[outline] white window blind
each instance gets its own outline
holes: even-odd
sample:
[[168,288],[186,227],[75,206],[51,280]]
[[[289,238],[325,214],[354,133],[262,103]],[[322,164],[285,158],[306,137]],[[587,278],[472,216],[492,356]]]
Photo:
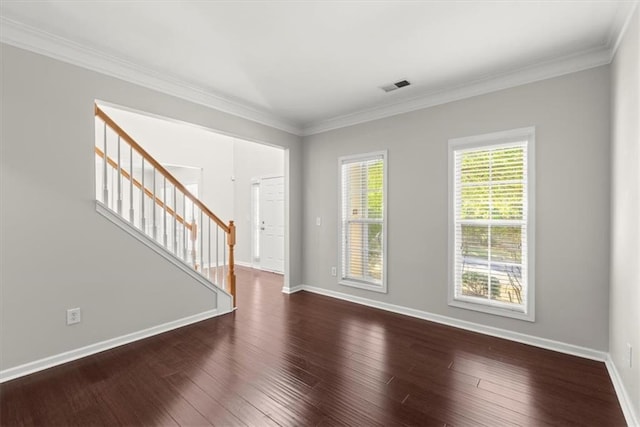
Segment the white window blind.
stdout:
[[450,285],[454,305],[475,309],[479,306],[489,308],[479,310],[532,320],[533,316],[529,299],[532,294],[530,263],[529,202],[530,188],[529,147],[533,142],[531,130],[527,129],[528,133],[505,139],[499,134],[485,142],[453,144],[450,150],[453,163],[453,212],[452,237],[453,281]]
[[358,156],[340,158],[341,192],[341,283],[348,285],[386,292],[385,267],[385,240],[386,178],[385,151]]

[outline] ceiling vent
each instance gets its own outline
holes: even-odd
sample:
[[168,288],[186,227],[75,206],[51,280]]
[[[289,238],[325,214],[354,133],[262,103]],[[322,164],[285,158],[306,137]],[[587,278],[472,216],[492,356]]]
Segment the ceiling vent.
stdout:
[[386,92],[390,92],[406,86],[410,86],[410,82],[406,80],[402,80],[392,84],[384,86],[381,88]]

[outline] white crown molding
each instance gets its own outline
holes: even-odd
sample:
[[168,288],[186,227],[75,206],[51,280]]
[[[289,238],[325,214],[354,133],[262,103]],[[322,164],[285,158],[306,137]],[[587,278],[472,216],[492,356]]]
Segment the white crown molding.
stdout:
[[151,89],[249,120],[297,135],[301,135],[301,130],[294,124],[277,117],[271,113],[243,104],[237,100],[232,100],[195,86],[178,78],[159,73],[113,56],[106,54],[72,41],[10,19],[0,16],[0,42],[46,56],[84,68],[117,78]]
[[408,100],[354,112],[307,125],[302,130],[302,136],[306,136],[380,119],[493,92],[593,68],[611,63],[621,41],[640,0],[620,3],[610,27],[606,42],[600,47],[558,58],[513,71],[491,75],[467,84],[436,90]]
[[634,409],[631,398],[626,389],[623,383],[615,364],[609,354],[605,362],[605,363],[611,379],[627,423],[629,427],[640,427],[640,419]]
[[589,50],[531,66],[507,73],[501,73],[483,78],[470,83],[438,90],[398,103],[384,105],[340,116],[310,125],[304,128],[301,135],[306,136],[406,113],[455,101],[535,82],[608,64],[611,57],[609,47],[604,46],[599,48]]
[[[610,48],[610,61],[612,61],[623,38],[630,23],[636,9],[640,1],[636,0],[632,2],[620,4],[612,25],[608,40],[608,44]],[[624,6],[627,6],[626,10]]]
[[233,311],[222,312],[218,309],[214,309],[197,314],[128,334],[96,343],[41,359],[21,365],[0,371],[0,383],[24,376],[85,357],[149,337],[198,322],[228,313]]
[[620,2],[613,20],[605,43],[600,47],[558,58],[516,70],[490,75],[465,84],[439,89],[408,100],[374,107],[311,123],[301,128],[290,122],[270,113],[212,93],[174,77],[168,76],[86,47],[79,44],[4,17],[0,17],[0,42],[28,50],[127,81],[284,131],[300,136],[307,136],[418,110],[568,74],[608,64],[612,60],[639,1]]

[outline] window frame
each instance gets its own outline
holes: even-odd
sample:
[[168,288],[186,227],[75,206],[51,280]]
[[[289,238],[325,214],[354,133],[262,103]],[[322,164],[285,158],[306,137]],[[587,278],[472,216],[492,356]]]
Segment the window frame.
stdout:
[[[382,293],[387,293],[388,289],[387,284],[387,240],[388,206],[387,202],[388,184],[388,150],[381,150],[360,154],[342,156],[338,158],[338,264],[338,284]],[[344,163],[354,163],[360,161],[365,161],[374,159],[382,157],[383,166],[382,201],[382,271],[380,283],[364,280],[358,280],[346,277],[346,273],[344,270],[345,242],[343,214],[343,180],[342,167]]]
[[[448,305],[450,306],[533,322],[535,321],[535,126],[465,137],[449,139],[448,144],[448,279]],[[462,298],[456,296],[456,219],[456,185],[455,176],[456,172],[455,155],[457,151],[485,148],[489,149],[512,144],[526,141],[525,151],[526,161],[526,179],[527,185],[526,198],[527,219],[526,224],[527,257],[526,270],[527,285],[526,303],[521,310],[504,305],[483,303],[482,300],[470,301],[470,297]]]

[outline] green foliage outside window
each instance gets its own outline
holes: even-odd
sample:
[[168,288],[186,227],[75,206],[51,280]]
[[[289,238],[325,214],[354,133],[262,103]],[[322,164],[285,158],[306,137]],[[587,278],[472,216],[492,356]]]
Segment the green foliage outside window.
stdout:
[[[368,218],[375,219],[383,219],[383,161],[378,161],[369,165],[367,169],[367,212]],[[370,223],[368,226],[368,265],[370,274],[375,278],[380,280],[382,276],[382,223]]]
[[524,174],[524,149],[519,147],[489,151],[469,152],[463,154],[460,170],[461,174],[461,209],[460,213],[462,219],[522,219],[523,215],[522,204],[524,187],[522,181]]
[[[522,258],[522,225],[516,222],[511,224],[507,221],[519,221],[524,219],[525,186],[523,181],[525,172],[524,147],[510,147],[485,150],[463,152],[459,159],[459,190],[460,248],[464,264],[462,275],[462,291],[464,295],[516,303],[522,303],[520,275]],[[491,294],[489,297],[489,275],[481,271],[482,268],[490,268]]]
[[[463,291],[463,295],[469,296],[488,297],[488,279],[487,274],[476,272],[466,272],[462,275]],[[501,294],[500,282],[497,278],[492,276],[491,279],[491,299],[499,299]]]

